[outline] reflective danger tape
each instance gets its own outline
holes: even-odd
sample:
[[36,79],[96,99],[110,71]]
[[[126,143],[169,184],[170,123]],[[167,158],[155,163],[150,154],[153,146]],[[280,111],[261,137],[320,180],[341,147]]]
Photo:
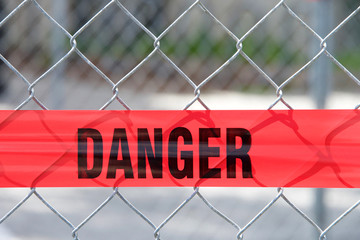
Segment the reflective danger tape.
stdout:
[[95,187],[192,186],[255,187],[360,187],[360,110],[289,110],[177,111],[25,111],[0,111],[0,187]]

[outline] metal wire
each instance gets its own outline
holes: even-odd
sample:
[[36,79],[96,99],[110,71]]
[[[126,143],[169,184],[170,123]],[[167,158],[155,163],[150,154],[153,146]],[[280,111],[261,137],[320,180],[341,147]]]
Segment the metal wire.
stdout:
[[[49,20],[53,28],[61,31],[68,42],[69,48],[58,60],[45,70],[39,77],[32,79],[28,78],[4,56],[0,54],[0,59],[5,63],[6,67],[20,79],[26,86],[28,90],[27,97],[14,109],[22,109],[33,102],[43,110],[52,108],[40,100],[37,94],[37,88],[62,64],[71,58],[78,57],[87,65],[96,72],[112,91],[100,110],[104,110],[117,101],[126,109],[131,110],[130,106],[123,98],[119,90],[122,86],[146,64],[159,56],[168,66],[178,73],[186,84],[193,90],[194,96],[182,109],[189,109],[197,102],[201,104],[204,109],[211,109],[202,98],[201,90],[212,81],[238,58],[243,58],[274,90],[275,100],[269,104],[269,110],[282,103],[288,108],[293,108],[285,99],[285,88],[317,61],[320,57],[325,56],[332,62],[356,84],[360,85],[360,79],[340,62],[328,48],[328,42],[350,21],[359,14],[360,6],[329,32],[326,36],[322,37],[290,6],[286,0],[279,1],[258,21],[244,34],[240,35],[226,26],[208,6],[207,1],[195,0],[158,35],[146,26],[119,0],[106,1],[105,5],[96,12],[88,21],[72,34],[54,18],[38,0],[24,0],[5,16],[0,23],[0,29],[10,22],[24,8],[31,5],[37,8],[38,12]],[[279,189],[273,193],[273,197],[269,199],[267,204],[245,223],[240,222],[222,212],[202,193],[202,189],[196,188],[188,195],[184,197],[182,203],[178,206],[158,224],[140,210],[122,194],[122,189],[116,187],[105,199],[101,204],[79,223],[75,223],[67,218],[48,201],[33,187],[19,202],[0,219],[0,224],[6,223],[14,213],[20,210],[30,199],[37,198],[72,231],[68,238],[80,239],[81,235],[79,231],[86,225],[108,205],[118,199],[124,204],[147,225],[153,229],[153,236],[144,236],[144,239],[160,239],[160,233],[190,204],[196,200],[200,200],[206,208],[231,227],[235,229],[233,239],[246,239],[246,235],[253,225],[258,222],[279,202],[289,206],[300,218],[309,223],[317,235],[318,239],[325,239],[327,234],[331,231],[336,231],[336,226],[360,205],[360,200],[343,213],[332,223],[325,228],[320,228],[314,220],[303,212],[296,204],[287,198],[285,189]],[[78,39],[80,35],[87,31],[89,27],[103,16],[107,14],[109,9],[115,7],[118,11],[125,14],[131,22],[137,26],[154,43],[150,52],[120,79],[113,79],[98,66],[96,62],[92,62],[80,49]],[[247,39],[260,27],[268,21],[276,13],[281,10],[286,12],[288,17],[293,19],[301,25],[301,27],[317,39],[319,47],[317,52],[305,63],[280,84],[246,52],[245,44]],[[185,72],[176,62],[163,51],[162,44],[166,36],[195,9],[199,10],[210,19],[210,24],[218,27],[232,40],[234,51],[230,57],[199,83]],[[359,108],[360,104],[354,107]]]

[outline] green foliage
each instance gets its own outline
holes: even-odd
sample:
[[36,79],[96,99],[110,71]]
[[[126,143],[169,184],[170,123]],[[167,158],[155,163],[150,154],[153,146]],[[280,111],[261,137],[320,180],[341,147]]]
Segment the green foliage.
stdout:
[[301,49],[297,48],[296,50],[289,48],[288,46],[292,42],[283,42],[279,40],[275,40],[272,36],[268,35],[264,39],[258,40],[254,36],[250,35],[243,43],[243,51],[252,59],[257,59],[261,58],[265,65],[273,63],[274,64],[278,63],[285,64],[291,63],[292,64],[303,64],[306,60],[306,52],[301,52]]
[[360,47],[358,47],[358,48],[350,50],[344,51],[339,51],[338,55],[337,53],[336,56],[337,60],[352,72],[359,72],[360,70]]
[[[231,38],[226,36],[214,38],[206,31],[201,31],[196,34],[187,35],[182,38],[169,36],[164,36],[160,42],[160,48],[164,51],[166,55],[181,58],[197,58],[201,59],[208,58],[223,61],[231,57],[236,51],[236,42]],[[303,64],[306,60],[306,52],[302,52],[301,49],[294,50],[288,47],[291,42],[282,42],[270,36],[260,40],[251,35],[243,42],[243,50],[252,60],[260,59],[265,64],[275,64],[279,63],[284,64]],[[86,52],[93,56],[107,56],[117,58],[128,55],[141,59],[146,57],[154,48],[152,39],[142,31],[138,34],[132,43],[126,42],[120,37],[107,44],[102,43],[101,39],[94,37],[87,37],[78,42],[78,47],[82,52]],[[348,61],[353,62],[360,61],[354,54]],[[239,61],[244,61],[240,56]]]
[[184,38],[179,38],[177,39],[170,37],[165,36],[161,41],[161,49],[168,55],[174,55],[182,58],[186,57],[195,58],[200,57],[198,58],[210,57],[208,58],[224,59],[228,58],[236,52],[235,41],[229,38],[224,37],[214,40],[209,35],[209,33],[205,31],[202,31],[196,34],[184,36]]

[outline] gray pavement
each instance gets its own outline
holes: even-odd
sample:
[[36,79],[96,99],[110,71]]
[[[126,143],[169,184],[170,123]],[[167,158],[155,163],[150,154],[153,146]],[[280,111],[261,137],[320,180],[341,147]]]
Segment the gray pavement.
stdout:
[[[71,239],[71,229],[63,222],[36,197],[32,196],[29,200],[1,225],[1,239]],[[237,230],[212,212],[197,196],[177,214],[161,231],[161,239],[236,239]],[[119,198],[115,198],[106,206],[78,232],[80,239],[153,239],[153,229],[129,208]],[[218,209],[241,226],[245,226],[261,209],[275,197],[277,193],[276,189],[230,188],[203,188],[199,191]],[[316,239],[313,227],[281,199],[245,232],[244,239]],[[124,188],[119,191],[157,226],[168,216],[187,198],[191,195],[193,189],[187,188]],[[111,193],[112,189],[79,189],[74,188],[70,189],[38,189],[39,193],[56,209],[75,225],[79,224],[103,202]],[[360,198],[360,191],[348,190],[330,190],[327,194],[328,224]],[[356,239],[360,236],[358,212],[356,211],[328,233],[328,239],[339,239],[345,237],[349,239]],[[311,217],[313,217],[312,204],[312,189],[286,189],[285,194],[294,204]],[[23,189],[1,189],[0,213],[2,215],[25,196],[29,190]]]

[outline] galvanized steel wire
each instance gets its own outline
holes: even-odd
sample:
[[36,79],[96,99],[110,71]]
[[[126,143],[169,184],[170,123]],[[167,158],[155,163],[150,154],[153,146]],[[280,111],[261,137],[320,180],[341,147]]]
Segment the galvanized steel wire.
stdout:
[[[236,59],[241,57],[247,61],[253,69],[259,73],[274,90],[274,95],[276,99],[268,104],[268,109],[272,109],[281,103],[291,110],[292,106],[286,100],[285,88],[312,65],[322,56],[325,56],[352,80],[355,84],[360,85],[360,79],[340,62],[328,48],[328,41],[351,20],[359,14],[360,6],[338,24],[325,36],[321,36],[289,6],[286,0],[279,1],[254,25],[244,34],[240,35],[226,26],[219,19],[207,6],[207,1],[196,0],[159,34],[154,33],[148,28],[119,0],[111,0],[105,5],[74,33],[71,33],[48,13],[37,0],[24,0],[0,21],[0,29],[21,10],[28,5],[32,5],[51,22],[52,27],[60,31],[67,39],[70,49],[65,51],[63,56],[49,67],[37,78],[31,80],[27,77],[4,56],[0,55],[1,59],[6,65],[27,87],[27,97],[14,109],[24,109],[31,101],[43,110],[52,109],[37,97],[37,87],[56,69],[74,55],[80,57],[82,61],[92,68],[98,75],[112,90],[112,95],[109,95],[107,100],[98,110],[106,110],[113,102],[119,102],[127,111],[132,109],[119,92],[119,88],[146,63],[152,60],[155,55],[161,58],[178,73],[193,91],[193,98],[181,109],[188,109],[198,102],[206,109],[211,109],[202,98],[202,89],[219,74],[225,70]],[[274,193],[272,199],[246,223],[238,223],[223,213],[202,194],[201,188],[194,188],[191,194],[185,196],[183,202],[174,209],[172,213],[165,217],[161,223],[155,223],[122,194],[122,188],[114,188],[112,192],[96,209],[80,222],[75,223],[68,219],[40,193],[36,188],[32,188],[21,200],[0,219],[0,224],[5,222],[31,198],[37,198],[71,230],[70,238],[81,239],[79,232],[84,226],[106,206],[115,199],[119,199],[136,215],[142,219],[143,223],[150,226],[153,230],[153,236],[144,236],[144,239],[161,239],[161,232],[173,218],[195,199],[201,200],[205,206],[235,230],[238,234],[234,234],[233,239],[246,239],[246,234],[249,228],[271,209],[276,202],[282,201],[292,208],[303,220],[309,223],[318,234],[318,239],[325,239],[328,232],[336,229],[336,225],[344,219],[359,206],[360,201],[356,202],[335,220],[325,228],[318,226],[316,222],[286,197],[286,189],[279,188]],[[129,19],[141,29],[153,42],[153,47],[150,53],[120,79],[112,79],[84,54],[79,48],[78,36],[87,31],[90,25],[95,22],[103,15],[107,14],[107,9],[115,6],[121,12],[127,15]],[[319,46],[317,52],[297,70],[280,84],[250,57],[244,49],[244,41],[276,12],[280,9],[287,12],[288,16],[296,21],[317,40]],[[164,37],[194,9],[200,9],[202,13],[211,19],[211,24],[220,27],[232,40],[235,51],[223,64],[205,78],[201,80],[199,84],[181,69],[161,48]],[[359,108],[360,104],[353,107]],[[127,238],[125,235],[119,238]]]

